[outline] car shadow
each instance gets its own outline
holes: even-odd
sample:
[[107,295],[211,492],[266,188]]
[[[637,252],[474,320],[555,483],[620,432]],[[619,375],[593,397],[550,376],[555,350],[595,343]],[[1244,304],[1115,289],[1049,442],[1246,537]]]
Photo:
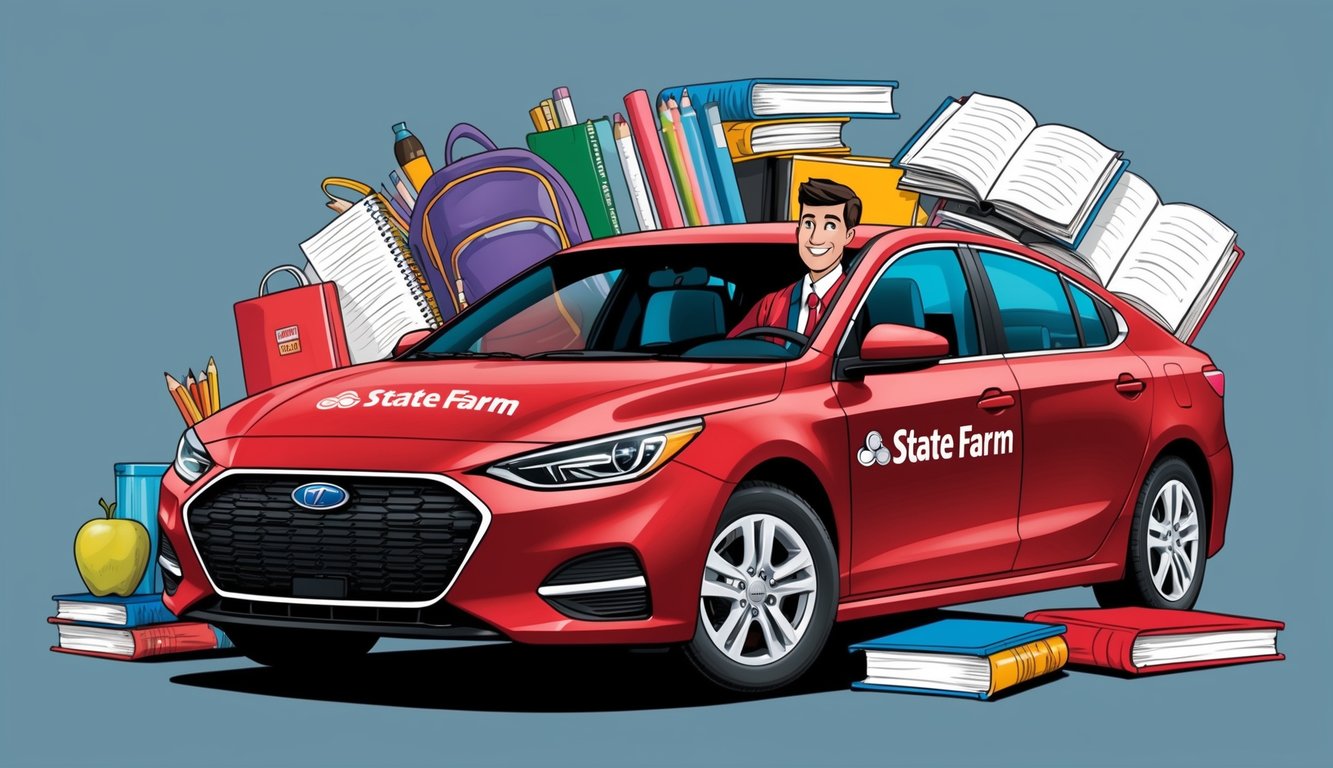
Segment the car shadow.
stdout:
[[981,616],[957,612],[927,611],[842,624],[835,628],[822,655],[807,674],[791,686],[772,692],[748,694],[725,690],[706,681],[675,648],[573,647],[528,646],[511,643],[482,643],[446,648],[373,653],[333,670],[297,671],[253,665],[173,676],[175,684],[247,694],[346,703],[426,709],[492,712],[592,712],[651,710],[724,705],[845,690],[865,673],[863,656],[846,652],[848,645],[949,616]]

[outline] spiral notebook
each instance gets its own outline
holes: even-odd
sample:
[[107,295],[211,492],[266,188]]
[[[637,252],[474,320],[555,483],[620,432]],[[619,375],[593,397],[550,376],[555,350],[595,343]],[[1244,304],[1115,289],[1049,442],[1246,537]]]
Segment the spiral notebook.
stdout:
[[300,245],[309,262],[306,272],[313,282],[332,282],[337,286],[350,358],[353,364],[383,359],[389,356],[402,335],[413,330],[438,327],[442,321],[426,280],[412,258],[404,234],[393,223],[384,201],[378,195],[370,195],[354,204],[323,229]]

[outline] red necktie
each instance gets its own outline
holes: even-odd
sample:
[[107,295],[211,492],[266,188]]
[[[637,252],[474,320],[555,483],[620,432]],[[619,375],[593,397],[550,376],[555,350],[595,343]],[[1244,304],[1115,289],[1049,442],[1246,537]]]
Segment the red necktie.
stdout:
[[804,333],[808,337],[812,336],[818,319],[818,312],[820,305],[820,299],[812,290],[807,299],[808,313]]

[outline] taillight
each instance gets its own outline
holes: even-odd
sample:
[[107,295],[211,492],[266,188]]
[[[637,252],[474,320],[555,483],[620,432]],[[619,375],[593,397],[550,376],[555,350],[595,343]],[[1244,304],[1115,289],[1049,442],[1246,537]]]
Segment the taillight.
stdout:
[[1207,365],[1202,370],[1203,376],[1215,393],[1220,397],[1224,397],[1225,387],[1225,376],[1224,372],[1211,365]]

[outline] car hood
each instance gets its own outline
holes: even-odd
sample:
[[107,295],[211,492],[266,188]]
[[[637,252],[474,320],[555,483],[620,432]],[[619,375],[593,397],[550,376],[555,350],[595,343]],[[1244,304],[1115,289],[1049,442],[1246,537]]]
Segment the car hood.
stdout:
[[356,366],[281,385],[238,403],[200,424],[197,431],[205,443],[245,437],[353,437],[537,443],[563,442],[761,403],[776,397],[782,386],[785,367],[782,363],[718,363],[671,361],[592,361],[444,360],[388,362]]

